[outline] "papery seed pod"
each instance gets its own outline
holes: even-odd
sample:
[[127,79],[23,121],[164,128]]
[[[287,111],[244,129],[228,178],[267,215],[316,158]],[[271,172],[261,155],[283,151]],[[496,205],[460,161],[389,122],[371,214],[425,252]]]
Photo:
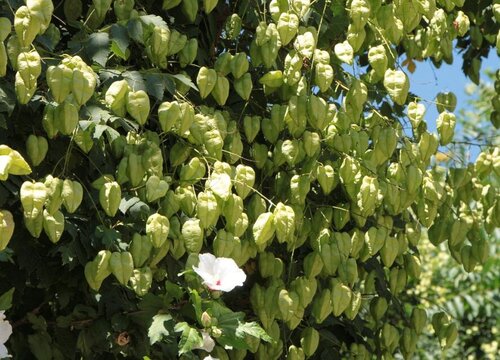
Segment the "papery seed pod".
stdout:
[[293,240],[295,228],[295,214],[292,208],[280,202],[277,205],[273,213],[273,220],[277,239],[279,243],[285,242],[289,242]]
[[41,136],[37,136],[32,134],[28,138],[26,142],[26,151],[31,162],[34,166],[38,166],[44,159],[47,153],[48,149],[48,143],[45,138]]
[[112,0],[92,0],[97,17],[103,19],[106,15],[106,13],[110,10],[111,6]]
[[142,90],[136,91],[129,91],[127,95],[126,106],[127,111],[134,120],[141,126],[145,124],[148,119],[150,110],[150,102],[149,97],[146,92]]
[[43,215],[43,225],[44,231],[47,236],[52,243],[57,243],[60,239],[64,230],[64,215],[59,211],[55,211],[52,215],[46,210],[44,210]]
[[197,217],[200,221],[200,226],[204,229],[211,227],[216,225],[220,215],[220,211],[217,200],[216,196],[210,191],[205,192],[199,192],[197,199]]
[[388,59],[384,45],[378,45],[369,49],[368,56],[368,60],[371,66],[375,71],[378,75],[383,75],[387,69]]
[[181,3],[182,0],[164,0],[163,2],[162,9],[167,10],[171,9],[177,6]]
[[7,246],[9,242],[12,237],[14,231],[15,225],[12,214],[9,210],[0,210],[0,251],[3,251]]
[[439,135],[440,139],[440,144],[444,146],[450,143],[453,139],[455,126],[456,122],[456,118],[454,114],[444,111],[440,113],[438,118],[436,122]]
[[151,175],[148,179],[146,183],[146,198],[149,203],[154,202],[164,197],[169,189],[169,185],[168,178],[162,179],[155,175]]
[[386,322],[382,328],[381,335],[381,340],[383,344],[384,347],[390,352],[391,352],[395,349],[398,344],[399,338],[399,333],[396,327],[393,326]]
[[232,59],[230,63],[230,65],[231,71],[235,79],[237,79],[244,75],[248,70],[249,68],[249,63],[247,58],[247,54],[243,52],[238,52],[240,53],[235,54]]
[[235,223],[241,216],[243,212],[244,207],[243,206],[243,199],[237,195],[233,194],[230,194],[223,204],[222,209],[222,213],[227,223]]
[[194,20],[195,22],[198,11],[198,0],[182,0],[182,11],[186,17],[189,23],[194,23]]
[[203,0],[203,5],[205,13],[208,14],[212,12],[212,11],[216,6],[218,2],[218,0]]
[[233,40],[237,39],[237,38],[240,34],[242,25],[242,21],[238,14],[235,13],[228,17],[225,24],[225,28],[227,36],[228,39]]
[[375,297],[370,303],[370,312],[372,316],[377,322],[380,321],[386,312],[388,308],[388,304],[386,299],[383,297]]
[[240,164],[236,167],[236,171],[234,179],[234,186],[237,193],[242,199],[245,199],[251,191],[254,185],[255,181],[255,171],[251,167]]
[[110,257],[109,264],[109,268],[111,272],[121,284],[125,286],[128,282],[132,275],[134,270],[134,265],[133,258],[130,252],[113,252]]
[[345,41],[341,43],[338,43],[334,46],[334,50],[335,54],[339,60],[349,65],[352,65],[353,61],[353,54],[354,52],[352,46],[346,41]]
[[291,345],[288,349],[288,351],[287,360],[304,360],[305,358],[304,350],[301,348],[294,345]]
[[445,111],[452,112],[454,111],[456,107],[457,101],[456,95],[452,92],[441,92],[437,94],[436,101],[436,107],[439,113],[443,113]]
[[403,71],[397,70],[387,69],[384,75],[384,86],[394,102],[402,106],[406,101],[409,89],[409,81],[407,76]]
[[386,239],[384,244],[380,251],[380,255],[383,262],[386,267],[389,268],[391,267],[398,254],[398,240],[394,237],[389,235]]
[[97,82],[95,75],[91,69],[80,70],[78,69],[73,69],[72,86],[72,91],[74,99],[79,106],[83,105],[91,98],[94,93]]
[[190,39],[179,53],[179,61],[182,68],[186,67],[188,65],[192,64],[195,60],[197,56],[198,46],[198,42],[196,38],[191,38],[193,39]]
[[98,291],[102,283],[111,273],[109,266],[109,262],[111,257],[111,252],[107,250],[101,250],[96,256],[93,261],[89,262],[85,265],[85,272],[84,270],[85,277],[89,285],[94,291]]
[[422,308],[418,307],[414,307],[412,311],[411,318],[411,323],[417,334],[421,333],[425,327],[427,322],[427,316],[426,311]]
[[63,182],[61,195],[63,200],[63,204],[67,211],[70,213],[74,213],[81,203],[83,198],[83,190],[82,186],[79,182],[66,179]]
[[147,294],[151,286],[152,282],[152,273],[150,267],[143,267],[145,268],[135,269],[133,272],[132,276],[129,281],[130,281],[131,286],[135,293],[139,296],[143,296]]
[[150,257],[153,246],[149,236],[145,235],[142,236],[137,233],[133,233],[132,240],[130,244],[129,250],[132,256],[135,267],[142,267],[147,261]]
[[345,285],[338,281],[333,281],[331,290],[333,310],[333,315],[337,317],[341,315],[345,311],[349,305],[351,301],[352,295],[352,291]]
[[204,99],[211,93],[215,86],[217,81],[217,74],[214,69],[210,69],[206,67],[202,67],[199,71],[197,78],[197,83],[200,93],[201,98]]
[[0,77],[4,77],[6,74],[7,70],[8,56],[4,43],[0,41]]
[[56,128],[61,134],[66,135],[70,135],[74,132],[78,125],[79,119],[79,110],[77,106],[71,101],[71,95],[61,104],[55,107],[54,116]]
[[203,230],[200,225],[200,220],[192,218],[186,221],[182,226],[182,237],[186,250],[191,253],[199,253],[202,247],[204,237]]
[[60,64],[59,66],[50,66],[47,70],[46,76],[48,85],[50,89],[55,101],[60,104],[64,102],[64,101],[70,93],[72,85],[73,77],[73,71],[69,68]]
[[426,108],[423,104],[414,102],[410,102],[408,105],[407,112],[409,118],[412,125],[412,129],[413,128],[415,132],[424,118]]
[[240,97],[245,100],[249,100],[253,88],[253,84],[250,73],[246,73],[239,78],[234,80],[233,85],[235,90]]
[[23,212],[26,217],[32,218],[36,218],[37,216],[42,214],[43,206],[47,197],[47,188],[43,183],[39,182],[34,182],[36,183],[26,181],[22,185],[20,191],[20,195],[21,201],[23,208]]
[[7,37],[8,37],[12,30],[12,24],[10,20],[6,17],[0,17],[0,43],[3,43]]
[[117,20],[121,21],[128,20],[130,17],[135,5],[135,1],[133,0],[114,0],[113,5],[114,12],[117,18]]
[[16,97],[18,102],[23,105],[27,104],[33,96],[36,90],[37,84],[36,79],[32,79],[31,84],[26,84],[23,79],[20,73],[18,72],[15,77],[15,84],[14,82],[15,87]]
[[252,230],[254,240],[258,247],[265,248],[267,243],[273,238],[275,231],[274,219],[274,215],[270,212],[266,212],[259,215],[254,224]]
[[[181,210],[186,214],[190,216],[194,215],[194,211],[196,206],[196,196],[194,190],[192,186],[180,186],[175,189],[175,198],[176,198]],[[167,195],[168,197],[168,192]]]
[[172,102],[164,102],[159,106],[158,111],[158,115],[160,124],[162,131],[166,132],[170,131],[177,122],[180,121],[181,115],[181,109],[179,104],[176,100]]
[[227,78],[219,75],[217,78],[215,85],[211,93],[214,98],[219,105],[222,106],[225,104],[227,99],[229,95],[229,82]]
[[334,170],[332,166],[327,164],[328,165],[321,165],[317,167],[317,179],[319,183],[324,194],[327,195],[335,188],[338,183],[338,178],[335,174]]
[[41,32],[42,24],[39,17],[35,16],[31,12],[27,6],[22,6],[17,9],[15,14],[14,21],[14,26],[18,41],[21,47],[25,48],[29,47],[34,40],[37,35]]
[[33,50],[29,52],[21,52],[17,57],[17,67],[18,73],[21,77],[25,85],[30,88],[36,86],[36,80],[40,75],[42,71],[42,62],[40,56],[36,50]]
[[148,217],[146,224],[146,233],[149,237],[152,243],[155,248],[159,248],[163,246],[163,245],[167,240],[168,232],[169,234],[170,224],[168,218],[157,213]]
[[49,139],[52,139],[57,135],[58,131],[56,122],[55,113],[56,107],[50,104],[50,103],[45,106],[42,121],[42,125]]
[[178,32],[178,31],[174,30],[170,33],[170,37],[168,42],[168,46],[166,54],[168,56],[170,56],[178,53],[186,46],[187,42],[187,36]]
[[114,217],[119,207],[121,200],[121,188],[119,184],[114,181],[106,182],[100,190],[99,193],[99,201],[101,206],[106,214],[111,217]]
[[[264,43],[260,47],[260,57],[262,61],[266,68],[270,68],[274,63],[277,57],[279,49],[281,48],[281,41],[279,37],[279,33],[277,29],[275,24],[271,23],[267,27],[264,38]],[[254,57],[252,55],[252,60]]]
[[308,327],[302,331],[301,336],[300,342],[302,347],[304,351],[304,354],[309,357],[313,355],[318,347],[319,343],[320,336],[318,331],[312,327]]
[[128,94],[130,90],[130,88],[126,80],[120,80],[112,83],[106,92],[105,97],[105,102],[108,107],[117,115],[121,117],[125,117],[127,109],[126,107]]
[[298,16],[292,13],[286,12],[280,13],[279,19],[277,23],[277,28],[280,35],[280,39],[284,47],[293,40],[297,33],[299,26],[299,20]]
[[323,264],[323,270],[326,274],[330,275],[334,275],[336,272],[340,263],[340,256],[337,250],[335,245],[331,243],[324,243],[320,245],[319,250]]
[[220,257],[230,257],[233,252],[237,247],[241,247],[241,241],[231,233],[221,229],[218,231],[216,236],[213,242],[213,248],[215,256]]
[[310,31],[299,32],[299,33],[295,39],[294,43],[294,47],[298,54],[299,54],[304,58],[312,59],[316,45],[317,37]]
[[327,64],[318,63],[315,67],[314,78],[315,83],[319,88],[321,92],[327,92],[330,87],[333,81],[334,77],[334,73],[333,69],[331,65]]
[[321,145],[320,140],[321,142],[321,139],[318,133],[314,132],[305,131],[303,134],[303,145],[305,152],[308,157],[312,157],[319,152]]
[[258,134],[260,130],[261,117],[257,116],[245,116],[243,120],[244,130],[246,138],[249,143],[252,143],[255,138]]

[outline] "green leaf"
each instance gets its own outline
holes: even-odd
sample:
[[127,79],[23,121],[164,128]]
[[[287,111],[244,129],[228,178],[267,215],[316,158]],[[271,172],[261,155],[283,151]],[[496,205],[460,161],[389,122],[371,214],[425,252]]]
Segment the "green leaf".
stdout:
[[177,323],[174,329],[176,333],[182,331],[181,338],[179,342],[179,350],[178,354],[181,355],[190,351],[194,348],[203,346],[203,340],[198,330],[189,326],[186,322]]
[[150,326],[148,330],[148,336],[150,340],[150,344],[152,345],[162,339],[162,337],[170,335],[168,331],[165,326],[165,322],[171,321],[172,317],[168,314],[158,314],[153,317],[153,321]]
[[201,317],[202,310],[201,303],[201,298],[197,291],[195,290],[191,290],[190,293],[190,298],[192,302],[197,318],[200,319]]
[[43,333],[39,333],[28,335],[28,341],[30,349],[33,354],[37,360],[52,360],[52,354],[51,337],[45,332]]
[[167,280],[165,283],[165,294],[168,299],[172,299],[179,300],[183,297],[184,293],[182,287],[172,282]]
[[140,20],[147,26],[151,26],[152,27],[156,26],[166,28],[168,29],[168,26],[161,16],[153,15],[142,15],[144,16],[140,16]]
[[128,34],[132,39],[140,44],[144,44],[144,40],[143,37],[144,35],[143,26],[140,20],[138,19],[132,19],[128,21],[127,26],[127,30]]
[[103,132],[107,130],[108,126],[106,125],[99,124],[95,126],[95,130],[93,136],[94,139],[100,139],[102,135]]
[[122,74],[122,75],[132,89],[134,91],[138,91],[140,90],[147,91],[147,87],[145,82],[140,72],[136,71],[127,71]]
[[100,32],[102,33],[94,33],[90,35],[84,46],[85,51],[88,57],[95,62],[104,67],[106,63],[110,50],[110,41],[108,33]]
[[126,61],[128,57],[127,54],[127,50],[129,46],[130,42],[129,36],[125,27],[117,24],[113,24],[110,30],[111,38],[110,36],[111,42],[111,51],[116,55],[122,59]]
[[10,115],[14,109],[16,104],[16,96],[14,90],[14,86],[10,83],[5,80],[6,79],[0,78],[0,113],[4,112]]
[[10,309],[12,305],[12,300],[15,289],[14,287],[12,288],[0,296],[0,311],[2,311]]
[[236,336],[244,338],[243,337],[246,335],[248,335],[256,337],[268,342],[273,342],[273,339],[267,334],[263,328],[259,326],[257,322],[242,323],[240,322],[236,330]]
[[191,80],[192,79],[187,76],[182,74],[177,74],[173,75],[171,74],[166,74],[167,78],[168,77],[174,78],[186,85],[197,91],[199,91],[197,87]]
[[166,85],[165,78],[162,74],[158,73],[148,73],[144,75],[144,79],[146,83],[146,90],[148,94],[152,96],[161,101],[163,97]]
[[110,143],[112,142],[119,137],[120,137],[120,133],[114,129],[108,126],[106,129],[106,134],[109,136],[107,136]]

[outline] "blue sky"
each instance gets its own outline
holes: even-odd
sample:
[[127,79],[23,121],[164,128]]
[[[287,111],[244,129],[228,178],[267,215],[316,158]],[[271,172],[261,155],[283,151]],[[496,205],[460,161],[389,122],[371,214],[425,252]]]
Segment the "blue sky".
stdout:
[[[435,68],[431,61],[421,62],[416,62],[416,71],[412,74],[408,74],[410,79],[410,91],[421,97],[426,105],[427,111],[425,117],[430,131],[436,131],[436,121],[438,114],[436,107],[433,103],[437,94],[442,91],[452,91],[457,97],[457,107],[454,113],[458,113],[462,109],[467,108],[467,99],[469,98],[465,92],[465,86],[471,82],[463,73],[461,69],[462,63],[461,54],[455,53],[453,65],[443,63],[439,69]],[[494,70],[500,68],[500,59],[494,48],[490,52],[488,58],[483,60],[481,69],[483,73],[487,67]],[[481,80],[485,78],[482,74]]]
[[[402,67],[409,77],[410,81],[410,91],[421,98],[421,102],[425,104],[426,108],[425,120],[429,131],[437,134],[436,125],[436,121],[439,114],[434,103],[436,97],[439,92],[451,91],[457,96],[457,106],[454,113],[458,114],[462,108],[466,110],[470,108],[466,101],[471,98],[465,93],[465,87],[472,82],[466,77],[461,69],[463,61],[462,56],[455,49],[453,63],[449,65],[443,62],[440,68],[436,68],[430,60],[419,62],[415,61],[416,69],[414,73],[410,73],[406,67]],[[500,58],[494,47],[490,50],[488,58],[482,60],[480,81],[485,79],[484,71],[487,69],[495,70],[500,69]],[[479,147],[471,146],[468,161],[472,161],[476,158],[480,151]],[[343,68],[348,72],[353,73],[358,65],[355,63],[352,67],[343,63]],[[455,132],[456,138],[460,133],[460,129],[458,125]],[[440,151],[447,152],[445,147]],[[405,59],[401,57],[401,62]]]
[[[461,70],[462,62],[461,54],[454,52],[454,62],[450,65],[443,63],[439,69],[435,68],[431,61],[421,62],[416,62],[417,66],[416,71],[412,74],[408,74],[410,79],[410,91],[421,97],[426,106],[427,110],[425,116],[429,131],[436,133],[436,120],[439,114],[434,103],[437,94],[442,91],[451,91],[457,96],[457,106],[454,114],[458,114],[461,109],[469,109],[470,107],[466,101],[471,98],[466,94],[465,89],[466,85],[472,82],[467,78]],[[500,68],[500,59],[497,53],[493,47],[489,53],[489,57],[482,61],[480,81],[485,79],[484,71],[489,68],[495,70]],[[475,146],[470,146],[468,150],[469,159],[463,160],[474,161],[481,151],[479,147]],[[455,131],[455,136],[460,133],[460,128],[458,125]],[[449,152],[445,147],[440,151]]]

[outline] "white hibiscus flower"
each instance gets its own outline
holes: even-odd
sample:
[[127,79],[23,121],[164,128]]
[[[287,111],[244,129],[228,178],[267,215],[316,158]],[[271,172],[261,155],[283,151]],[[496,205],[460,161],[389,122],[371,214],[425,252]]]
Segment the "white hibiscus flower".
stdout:
[[5,343],[9,338],[12,333],[12,328],[11,324],[7,321],[5,320],[5,316],[4,311],[0,311],[0,358],[10,357],[8,350],[5,345]]
[[220,360],[217,358],[215,358],[209,355],[207,356],[202,360]]
[[230,291],[237,286],[242,286],[246,278],[244,271],[239,268],[233,259],[229,258],[217,258],[213,255],[209,253],[199,254],[199,263],[198,267],[193,266],[194,271],[203,279],[203,283],[210,289],[216,291],[222,291],[226,292]]
[[203,340],[203,346],[199,347],[195,347],[192,349],[199,349],[204,350],[209,353],[212,352],[215,346],[215,342],[205,329],[201,331]]

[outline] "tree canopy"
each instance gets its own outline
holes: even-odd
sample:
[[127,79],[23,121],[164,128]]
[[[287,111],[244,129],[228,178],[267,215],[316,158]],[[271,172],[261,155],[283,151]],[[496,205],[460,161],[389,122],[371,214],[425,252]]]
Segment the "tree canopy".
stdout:
[[[473,162],[442,165],[439,155],[454,147],[456,95],[443,91],[434,100],[411,91],[411,72],[425,60],[437,67],[460,60],[464,74],[480,85],[481,59],[500,49],[500,1],[479,0],[277,0],[267,1],[167,0],[5,0],[0,5],[0,295],[0,308],[14,328],[6,347],[15,358],[60,359],[72,358],[231,359],[380,358],[413,357],[419,336],[431,328],[443,352],[455,342],[459,328],[449,312],[426,309],[415,294],[423,267],[420,244],[423,236],[471,273],[489,258],[489,240],[500,224],[498,185],[500,148],[486,145]],[[497,70],[494,89],[486,102],[494,128],[500,125],[500,74]],[[439,117],[431,120],[424,115],[428,106],[437,106]],[[428,123],[436,121],[437,133],[429,132]]]

